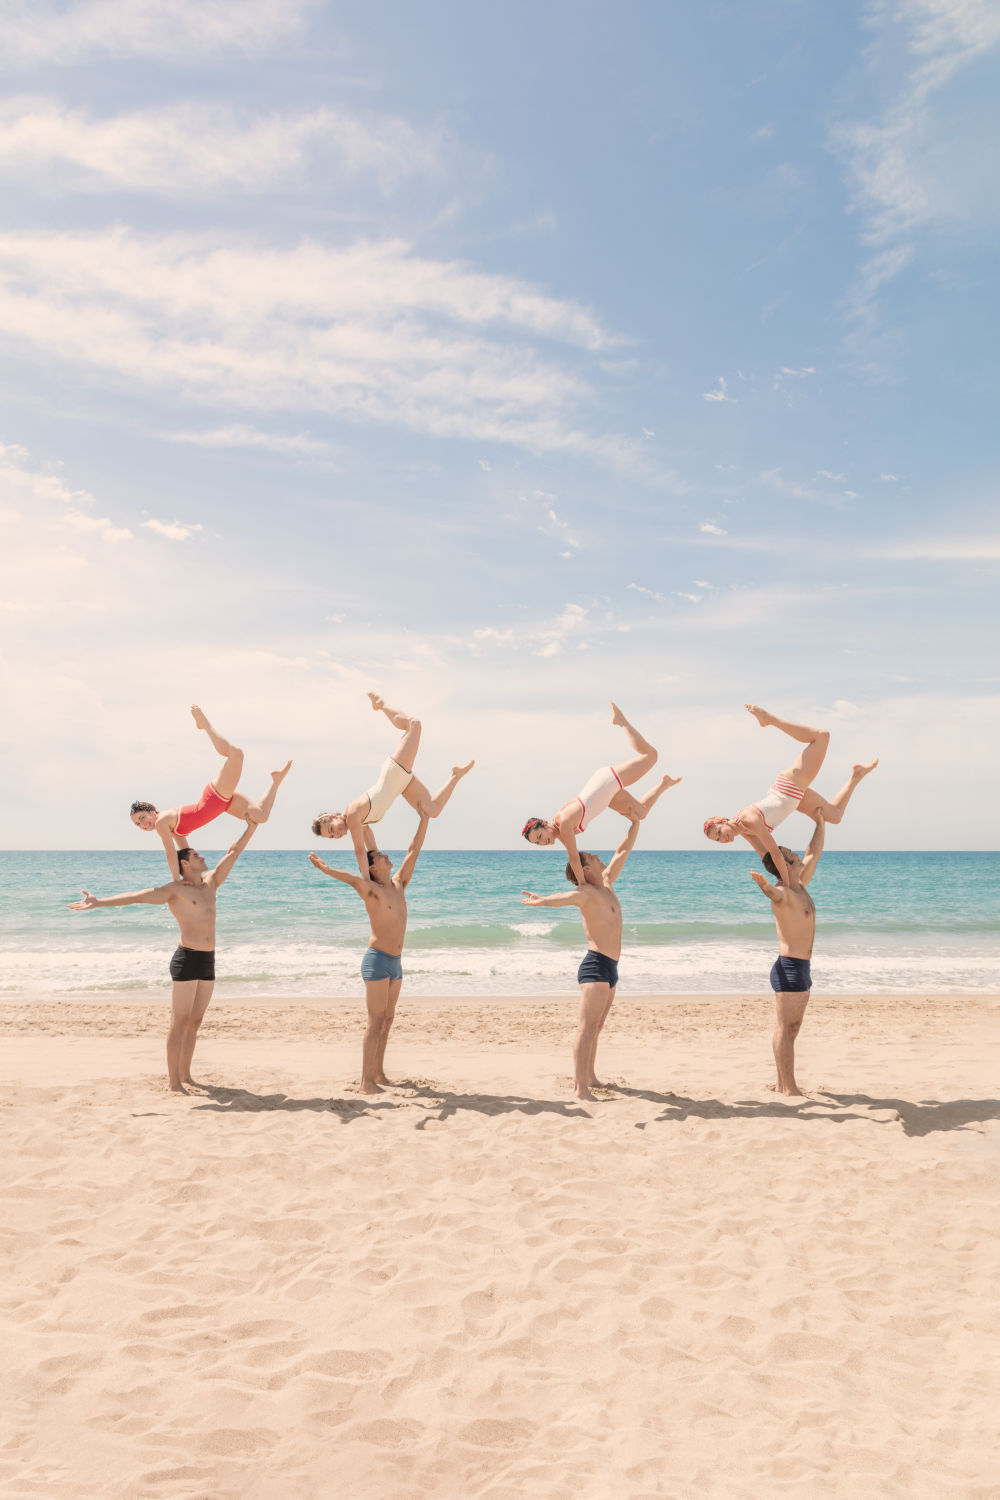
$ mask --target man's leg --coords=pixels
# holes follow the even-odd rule
[[[174,1092],[184,1093],[182,1060],[184,1041],[190,1017],[196,1004],[199,986],[204,981],[195,980],[173,981],[171,1016],[166,1045],[169,1089]]]
[[[214,991],[214,980],[198,980],[194,1003],[189,1013],[181,1041],[180,1056],[180,1075],[182,1084],[195,1084],[191,1074],[191,1064],[200,1026]]]
[[[616,763],[615,769],[623,786],[629,786],[640,779],[656,764],[657,752],[638,732],[630,723],[617,705],[612,702],[613,716],[612,720],[613,724],[623,727],[632,748],[636,753],[634,757],[622,763]]]
[[[616,986],[614,988],[608,987],[607,1002],[599,1019],[591,1057],[590,1076],[589,1082],[591,1087],[607,1087],[598,1080],[596,1073],[596,1053],[600,1036],[615,996]]]
[[[825,821],[832,824],[839,824],[856,785],[877,767],[878,759],[865,765],[857,764],[853,766],[851,776],[834,798],[828,801],[812,790],[807,791],[799,803],[799,810],[809,816],[815,816],[816,810],[822,810]]]
[[[574,1046],[574,1097],[583,1100],[594,1100],[591,1088],[599,1030],[610,1004],[610,986],[605,982],[589,982],[580,985],[581,999],[577,1034]]]
[[[661,778],[659,784],[641,796],[635,796],[628,792],[622,791],[616,794],[609,804],[610,808],[630,820],[634,817],[644,819],[664,791],[677,784],[682,778],[672,778],[666,775]]]
[[[212,782],[221,798],[226,799],[233,796],[237,788],[243,768],[244,754],[242,750],[234,746],[215,731],[200,707],[192,704],[191,711],[197,726],[208,734],[214,748],[224,759],[224,764],[220,773]]]
[[[381,1034],[377,1048],[375,1070],[375,1080],[378,1085],[393,1086],[390,1080],[385,1076],[384,1067],[384,1062],[387,1040],[394,1018],[403,979],[389,981],[388,999]]]
[[[227,811],[239,819],[257,824],[266,822],[272,809],[277,790],[290,769],[293,762],[289,761],[281,770],[272,772],[270,789],[257,802],[253,802],[243,794],[238,792],[234,794],[233,799]]]
[[[788,1096],[801,1096],[794,1077],[794,1043],[800,1029],[811,991],[801,992],[776,992],[776,1028],[773,1035],[772,1043],[777,1072],[776,1092]]]
[[[368,693],[374,710],[383,712],[395,728],[404,732],[396,750],[393,752],[392,759],[406,771],[412,772],[420,738],[421,724],[419,720],[387,706],[382,698],[373,692]]]
[[[389,1000],[389,992],[392,981],[388,979],[365,981],[367,1012],[368,1018],[363,1044],[363,1062],[360,1092],[364,1094],[374,1094],[382,1091],[377,1079],[380,1044],[384,1052],[382,1037]]]
[[[433,797],[424,783],[414,776],[403,794],[404,799],[419,813],[426,812],[429,817],[437,817],[446,805],[459,781],[473,768],[475,761],[470,761],[467,765],[453,767],[452,775]]]
[[[805,746],[793,766],[786,768],[785,773],[798,785],[807,789],[815,778],[823,764],[829,744],[829,732],[816,729],[783,720],[756,705],[748,704],[744,705],[762,727],[775,727]]]

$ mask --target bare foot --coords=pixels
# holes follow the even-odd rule
[[[273,771],[269,774],[276,785],[280,784],[288,773],[292,765],[292,761],[290,759],[281,770]]]
[[[574,1091],[574,1098],[581,1101],[598,1102],[589,1088],[579,1088]]]
[[[870,763],[866,764],[856,764],[852,766],[852,778],[858,781],[871,772],[878,766],[879,762],[877,758]]]
[[[611,700],[611,705],[613,712],[612,725],[625,725],[628,721],[618,706]]]
[[[463,766],[452,766],[452,777],[461,777],[469,773],[475,764],[474,759]]]
[[[373,710],[377,712],[382,710],[384,706],[384,700],[380,695],[368,690],[367,695],[371,702]]]
[[[379,1073],[376,1077],[376,1084],[391,1088],[398,1086],[386,1077],[383,1073]]]
[[[363,1081],[358,1088],[358,1092],[362,1094],[369,1095],[379,1094],[384,1091],[379,1085],[373,1082],[367,1084]]]
[[[806,1097],[796,1087],[785,1089],[781,1088],[779,1084],[768,1084],[764,1087],[769,1091],[777,1093],[784,1097]]]
[[[680,777],[673,778],[668,775],[664,775],[661,779],[660,786],[660,790],[666,790],[679,783],[683,779]]]
[[[197,705],[191,705],[191,712],[197,727],[202,730],[206,730],[209,726],[209,722],[202,709]]]
[[[756,705],[746,703],[745,707],[757,720],[762,727],[767,727],[772,721],[771,715],[767,711]]]
[[[590,1080],[590,1087],[594,1088],[606,1089],[610,1087],[595,1077]]]
[[[188,1092],[181,1083],[169,1085],[169,1092],[176,1094],[185,1094]]]

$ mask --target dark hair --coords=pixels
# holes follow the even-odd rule
[[[369,869],[373,867],[374,860],[378,851],[369,850],[367,852],[367,860]]]
[[[567,880],[579,887],[579,883],[577,879],[571,863],[568,861],[566,867],[565,873]],[[582,868],[586,857],[585,852],[580,852],[579,856]]]
[[[182,871],[188,857],[195,852],[188,846],[177,849],[178,868]]]
[[[130,809],[130,815],[146,812],[156,812],[155,806],[149,802],[137,800],[132,802]]]
[[[522,836],[529,842],[531,842],[529,835],[536,827],[543,825],[544,820],[536,817],[532,817],[527,820],[522,829]]]
[[[770,853],[769,852],[762,855],[762,862],[766,871],[777,879],[779,876],[777,868]]]

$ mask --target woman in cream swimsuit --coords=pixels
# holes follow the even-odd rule
[[[350,830],[361,872],[366,880],[368,876],[367,848],[374,847],[374,837],[366,832],[367,828],[381,820],[400,794],[421,816],[437,817],[446,805],[459,781],[474,767],[474,760],[463,766],[454,766],[450,778],[433,798],[424,783],[414,775],[413,767],[420,739],[421,724],[418,719],[387,707],[379,695],[369,691],[368,695],[374,711],[384,713],[394,727],[402,731],[402,737],[394,751],[382,764],[377,781],[365,792],[348,804],[345,812],[324,813],[313,820],[312,831],[317,837],[340,838]]]
[[[849,781],[829,802],[810,789],[823,764],[829,744],[829,732],[787,722],[752,704],[746,706],[762,727],[774,726],[805,746],[796,762],[777,776],[763,797],[744,808],[732,818],[715,816],[705,820],[704,833],[713,842],[731,843],[737,835],[744,837],[760,855],[770,854],[782,882],[788,883],[787,865],[773,836],[774,830],[796,809],[813,818],[819,810],[827,823],[838,824],[857,784],[879,764],[877,759],[866,765],[854,764]]]

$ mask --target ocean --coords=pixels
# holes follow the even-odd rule
[[[1000,853],[833,852],[826,852],[810,889],[818,907],[813,986],[831,992],[996,989],[1000,972]],[[177,940],[177,927],[167,907],[129,907],[80,913],[66,909],[85,887],[100,897],[149,887],[165,880],[165,862],[155,851],[0,852],[0,993],[8,998],[157,998],[169,994],[167,965]],[[566,888],[559,854],[525,850],[424,852],[409,890],[409,928],[404,956],[405,992],[414,995],[574,995],[576,966],[585,946],[576,910],[527,909],[519,904],[522,887],[544,894]],[[682,852],[636,851],[617,885],[625,919],[620,994],[760,991],[777,950],[769,903],[748,878],[753,858],[740,848]],[[249,850],[238,863],[218,898],[217,997],[360,996],[359,963],[369,932],[362,902],[352,890],[314,870],[303,851]],[[347,846],[330,846],[326,857],[347,867]]]

